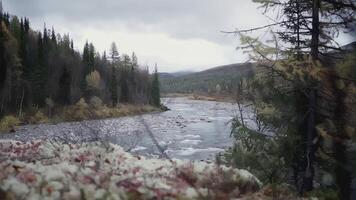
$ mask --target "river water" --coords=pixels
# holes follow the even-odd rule
[[[29,141],[35,139],[56,139],[62,141],[76,142],[97,140],[110,142],[121,145],[124,149],[135,154],[150,156],[162,156],[149,133],[152,133],[165,153],[172,158],[196,160],[205,160],[214,159],[215,154],[224,150],[232,145],[232,138],[230,137],[231,125],[230,120],[239,113],[236,105],[231,103],[210,101],[192,100],[185,98],[163,98],[162,103],[172,110],[166,111],[167,112],[147,114],[137,116],[98,120],[94,120],[70,123],[30,125],[19,127],[15,133],[7,134],[0,134],[0,139],[13,139],[23,141]]]

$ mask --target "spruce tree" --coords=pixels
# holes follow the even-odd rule
[[[7,71],[7,65],[5,57],[5,32],[4,34],[5,25],[2,20],[1,22],[0,20],[0,90],[3,89],[5,83]]]
[[[62,105],[69,105],[70,103],[70,99],[71,81],[71,75],[67,68],[64,68],[62,75],[60,76],[59,83],[59,90],[57,96],[57,102],[61,104]]]
[[[129,89],[127,79],[127,72],[124,70],[121,71],[120,82],[120,90],[121,88],[120,97],[120,102],[124,103],[128,103],[129,101]]]
[[[45,55],[47,55],[43,52],[45,51],[43,41],[42,34],[38,32],[37,45],[37,61],[36,66],[34,69],[33,74],[31,77],[32,81],[35,104],[42,106],[44,103],[45,96],[46,94],[44,88],[43,88],[46,84],[47,77],[48,75],[46,71],[45,58],[46,60]]]
[[[116,67],[114,66],[112,66],[112,75],[110,87],[111,97],[112,105],[115,107],[117,105],[118,101],[118,88],[117,90],[118,86],[117,80]]]
[[[161,103],[160,102],[160,90],[159,81],[159,77],[157,69],[157,64],[155,67],[155,71],[154,71],[152,83],[151,88],[151,104],[157,107],[159,107]]]

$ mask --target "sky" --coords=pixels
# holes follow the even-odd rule
[[[3,0],[4,10],[18,16],[25,16],[30,18],[31,27],[37,30],[43,30],[45,22],[48,29],[53,26],[57,33],[68,33],[73,40],[77,50],[82,51],[86,41],[92,42],[100,53],[104,51],[109,51],[112,42],[116,43],[120,53],[130,54],[134,51],[137,55],[141,66],[154,66],[157,62],[158,70],[162,72],[189,71],[198,71],[225,64],[247,62],[247,55],[235,49],[239,44],[239,40],[236,36],[223,33],[221,31],[230,31],[236,28],[246,29],[271,23],[262,13],[263,9],[258,9],[258,5],[249,0]],[[351,41],[349,37],[340,36],[339,42],[345,44]],[[264,33],[254,33],[254,36],[262,37]]]

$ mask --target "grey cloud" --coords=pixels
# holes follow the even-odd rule
[[[169,0],[4,0],[5,9],[9,10],[15,14],[37,19],[45,19],[49,17],[55,17],[67,22],[73,26],[107,26],[119,24],[125,24],[131,29],[145,30],[148,26],[155,31],[164,32],[174,37],[187,39],[192,38],[200,38],[219,43],[231,42],[219,31],[231,29],[239,25],[237,22],[245,23],[247,20],[236,19],[237,15],[248,17],[248,21],[253,25],[254,21],[258,21],[258,13],[251,13],[251,10],[242,9],[246,4],[253,5],[252,0],[181,0],[177,1]],[[55,27],[60,25],[53,24]]]

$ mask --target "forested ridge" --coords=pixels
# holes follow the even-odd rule
[[[42,31],[36,31],[30,28],[30,19],[9,14],[1,10],[0,17],[0,117],[9,114],[21,117],[26,113],[34,114],[38,108],[45,110],[43,114],[50,115],[59,108],[80,103],[99,105],[103,104],[110,107],[115,107],[118,103],[143,104],[151,104],[159,107],[159,87],[157,77],[151,76],[148,67],[142,67],[138,65],[138,59],[134,52],[130,55],[120,53],[115,43],[111,44],[110,51],[101,53],[97,52],[93,44],[87,41],[81,53],[74,49],[74,42],[68,34],[58,34],[53,27],[49,29],[45,23]]]
[[[163,93],[193,93],[212,94],[221,93],[233,95],[236,90],[236,86],[240,79],[245,78],[252,78],[254,75],[256,69],[254,63],[240,63],[238,64],[233,64],[215,67],[204,71],[186,74],[176,76],[168,74],[159,74]]]

